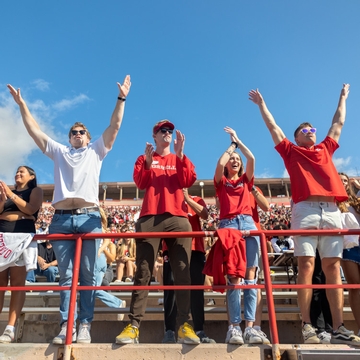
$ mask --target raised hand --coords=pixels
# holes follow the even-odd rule
[[[120,94],[119,95],[120,97],[124,97],[126,98],[130,90],[131,85],[130,76],[131,75],[127,75],[124,80],[123,84],[117,83],[119,90]]]
[[[20,88],[19,88],[16,90],[12,85],[8,84],[7,86],[9,90],[11,95],[12,95],[15,102],[19,105],[23,100],[21,96]]]
[[[5,190],[5,189],[2,184],[2,182],[0,182],[0,203],[5,203],[6,199],[7,201],[7,196]]]
[[[251,90],[249,93],[249,100],[250,100],[256,104],[259,105],[263,102],[263,98],[261,94],[258,89],[254,90]]]
[[[349,92],[350,84],[345,84],[344,82],[343,87],[341,93],[341,95],[345,97],[346,100],[349,94]]]
[[[236,131],[229,127],[227,125],[224,129],[226,133],[227,132],[230,136],[230,141],[233,142],[239,143],[239,139],[236,133]]]
[[[154,147],[152,144],[147,142],[146,144],[145,153],[146,159],[147,169],[150,169],[151,165],[153,161]]]
[[[183,152],[185,141],[185,135],[183,134],[178,130],[176,130],[176,139],[174,139],[174,150],[177,156],[181,159],[183,158]]]

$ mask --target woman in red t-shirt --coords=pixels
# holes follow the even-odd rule
[[[220,205],[220,223],[219,228],[230,228],[244,231],[257,230],[252,217],[252,212],[250,200],[250,193],[254,183],[254,172],[255,158],[251,152],[239,139],[235,131],[229,127],[225,127],[225,131],[230,135],[231,145],[223,154],[218,161],[215,173],[214,180],[217,195]],[[240,307],[241,296],[240,289],[227,290],[227,302],[229,326],[225,342],[233,344],[243,344],[244,342],[252,344],[258,343],[262,343],[262,339],[253,327],[255,319],[257,296],[257,289],[244,290],[244,317],[246,322],[246,326],[243,339],[240,327],[241,317],[241,305]],[[247,267],[245,279],[245,284],[256,284],[256,270],[258,265],[259,251],[259,241],[258,237],[248,236],[245,237],[246,245],[246,255]],[[228,282],[229,285],[239,285],[242,279],[233,274],[227,274]],[[244,170],[244,165],[239,154],[235,151],[236,147],[240,150],[247,160],[245,173]]]

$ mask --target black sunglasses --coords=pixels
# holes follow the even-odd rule
[[[164,128],[160,128],[159,131],[164,134],[167,132],[170,134],[174,133],[173,132],[173,130],[172,129]]]
[[[74,136],[76,136],[79,132],[81,135],[85,135],[86,134],[86,130],[71,130],[71,134]]]

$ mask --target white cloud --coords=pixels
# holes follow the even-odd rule
[[[52,105],[52,108],[57,111],[63,111],[73,107],[86,101],[90,100],[87,95],[81,94],[71,99],[64,99],[57,102]]]
[[[18,106],[14,101],[7,91],[2,91],[0,95],[0,179],[4,181],[8,184],[13,184],[15,171],[19,165],[28,163],[29,156],[38,149],[32,138],[28,134],[23,123]],[[71,99],[60,100],[53,105],[47,105],[41,100],[27,101],[27,104],[32,114],[38,123],[41,129],[52,138],[57,139],[64,137],[64,134],[59,133],[59,128],[55,129],[53,122],[57,115],[60,111],[67,110],[90,99],[87,96],[80,94]]]
[[[255,178],[272,178],[273,176],[273,174],[268,171],[270,170],[266,169],[263,169],[262,173],[258,174],[255,175]]]
[[[49,83],[42,79],[37,79],[32,82],[32,84],[36,89],[41,91],[45,91],[49,90]]]
[[[286,168],[285,168],[282,175],[282,178],[289,178],[289,174]]]
[[[335,166],[338,170],[338,171],[342,171],[346,168],[348,167],[348,166],[351,162],[351,156],[350,156],[346,158],[333,158],[333,162]]]

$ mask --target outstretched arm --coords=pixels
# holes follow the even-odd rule
[[[328,133],[328,136],[332,138],[337,142],[338,142],[341,132],[343,126],[345,122],[346,112],[346,102],[349,92],[350,85],[348,84],[343,84],[343,87],[341,91],[337,109],[334,115],[331,126]]]
[[[9,84],[7,86],[16,103],[19,105],[20,112],[25,126],[29,134],[33,139],[42,152],[45,152],[48,139],[48,137],[40,128],[38,124],[30,112],[26,104],[21,95],[20,88],[16,89]]]
[[[131,85],[130,76],[131,75],[127,75],[124,80],[123,84],[117,83],[119,90],[119,98],[121,99],[117,99],[115,108],[111,117],[110,125],[106,128],[103,134],[103,138],[106,149],[111,149],[114,143],[121,125],[123,117],[125,105],[125,100],[130,90]]]
[[[251,90],[249,93],[249,99],[254,102],[258,106],[263,119],[265,123],[265,124],[270,132],[275,145],[277,145],[286,137],[282,130],[276,123],[274,118],[268,109],[264,100],[261,94],[258,90]]]

